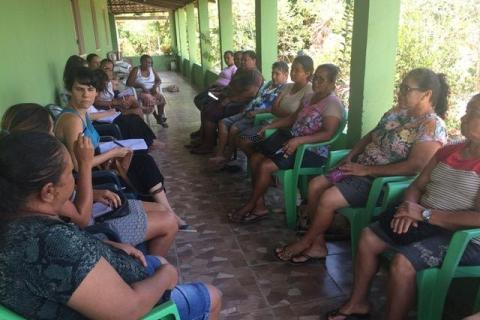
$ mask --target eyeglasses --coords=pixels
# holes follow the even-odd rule
[[[411,87],[406,84],[402,83],[399,88],[401,94],[405,95],[406,94],[410,93],[412,91],[424,91],[424,89],[417,87]]]
[[[317,81],[315,82],[323,83],[326,79],[320,76],[318,76],[314,75],[312,78],[312,82]]]

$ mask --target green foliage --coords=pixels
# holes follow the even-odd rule
[[[447,125],[451,134],[458,134],[459,118],[463,113],[467,101],[478,89],[476,82],[479,77],[477,66],[479,62],[479,53],[478,45],[480,24],[478,20],[473,18],[480,14],[480,3],[476,0],[464,0],[460,1],[442,0],[404,0],[402,3],[398,42],[396,79],[398,83],[406,72],[417,67],[428,67],[437,72],[445,73],[451,89],[450,110]]]
[[[138,56],[142,54],[158,55],[171,53],[172,49],[169,26],[169,19],[163,20],[117,20],[117,29],[119,40],[120,49],[124,56]]]

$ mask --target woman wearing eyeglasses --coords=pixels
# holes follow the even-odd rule
[[[309,185],[307,210],[311,219],[311,224],[306,234],[298,241],[285,247],[276,249],[276,254],[279,259],[295,263],[304,263],[314,258],[325,258],[328,254],[324,234],[331,224],[336,210],[345,207],[363,207],[366,203],[373,179],[380,176],[407,175],[414,175],[421,171],[438,149],[447,142],[447,133],[443,120],[448,108],[447,101],[449,90],[444,74],[437,74],[427,68],[419,68],[410,71],[402,81],[398,95],[398,104],[393,108],[384,114],[375,128],[360,140],[349,153],[338,168],[342,177],[338,179],[332,179],[332,175],[320,176],[312,179]]]

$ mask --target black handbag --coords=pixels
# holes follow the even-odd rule
[[[289,140],[293,138],[292,132],[288,129],[279,129],[272,134],[272,135],[265,139],[255,144],[255,147],[257,151],[269,157],[275,155]]]
[[[390,225],[391,222],[397,210],[397,207],[393,207],[388,209],[380,215],[379,220],[380,226],[383,231],[397,244],[402,245],[407,245],[416,242],[420,241],[427,238],[446,233],[449,233],[449,231],[445,229],[435,225],[433,225],[423,221],[419,222],[417,227],[411,226],[406,233],[400,234],[394,232]]]
[[[122,191],[118,190],[112,190],[110,191],[114,192],[120,197],[121,201],[121,205],[118,207],[95,218],[95,223],[101,223],[107,220],[123,217],[129,214],[130,213],[128,201],[127,197],[126,197]]]

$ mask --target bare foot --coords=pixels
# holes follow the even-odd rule
[[[303,241],[299,241],[297,242],[289,245],[282,248],[278,248],[277,247],[276,252],[279,258],[286,261],[290,260],[291,258],[303,252],[307,249],[309,248],[310,244],[302,242]]]
[[[240,222],[255,208],[249,205],[245,205],[245,206],[228,215],[229,220],[236,223]]]

